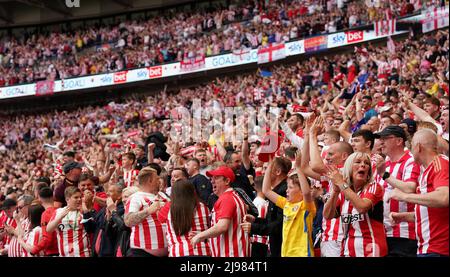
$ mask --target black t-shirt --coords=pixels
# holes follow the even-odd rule
[[[140,170],[144,167],[145,167],[149,164],[148,163],[147,157],[144,156],[143,158],[139,159],[136,160],[136,164],[135,169]]]
[[[54,192],[54,200],[63,204],[62,207],[68,206],[67,205],[64,194],[66,188],[70,186],[78,186],[78,183],[73,182],[65,178],[65,179],[58,184],[56,186]]]
[[[281,257],[282,234],[283,218],[283,209],[279,208],[273,202],[269,201],[268,211],[265,219],[256,218],[254,223],[252,223],[251,234],[266,235],[270,235],[270,241],[271,257]],[[285,179],[272,190],[280,196],[286,197],[287,182]]]
[[[188,179],[191,183],[192,182],[196,190],[197,194],[202,202],[207,203],[209,197],[212,192],[212,185],[209,179],[203,175],[202,174],[198,174]]]
[[[437,58],[438,58],[440,53],[438,51],[434,51],[428,58],[426,58],[429,62],[434,63],[435,63]]]
[[[249,170],[246,170],[245,166],[241,164],[241,166],[238,173],[236,174],[235,172],[235,180],[231,185],[231,187],[235,187],[240,188],[244,191],[251,200],[254,200],[256,192],[254,188],[251,184],[249,178],[248,180],[248,175],[253,175],[251,176],[255,177],[255,171],[252,165],[250,166]]]

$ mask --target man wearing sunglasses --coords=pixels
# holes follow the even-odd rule
[[[24,195],[19,198],[17,203],[17,207],[14,216],[13,216],[15,220],[17,225],[21,223],[21,227],[24,232],[27,232],[29,228],[30,222],[28,218],[28,209],[34,199],[32,195]],[[8,250],[8,257],[22,257],[24,251],[22,247],[19,243],[16,236],[11,238]],[[7,227],[7,231],[13,234],[14,229]]]
[[[1,207],[0,216],[0,256],[7,255],[7,252],[11,238],[7,232],[7,226],[11,226],[14,228],[16,227],[16,223],[13,217],[13,215],[17,208],[17,202],[12,199],[6,199],[3,203]]]

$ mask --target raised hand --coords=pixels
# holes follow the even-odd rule
[[[84,192],[82,204],[82,209],[85,213],[93,208],[94,200],[94,196],[93,192],[89,190],[85,190]]]
[[[326,165],[326,174],[329,179],[333,184],[334,185],[338,187],[346,182],[343,176],[335,166]]]
[[[155,143],[149,143],[148,146],[148,151],[153,151],[155,149],[156,145]]]
[[[386,169],[386,164],[385,160],[381,155],[377,154],[373,156],[373,158],[376,164],[377,170],[377,174],[381,176],[383,175]]]
[[[70,211],[70,210],[69,206],[65,206],[67,207],[62,208],[62,210],[60,214],[58,219],[59,219],[60,222]]]
[[[296,169],[300,169],[301,165],[302,158],[301,155],[301,150],[299,150],[301,149],[297,150],[295,157],[295,161],[294,166]]]
[[[305,136],[309,135],[310,130],[312,126],[313,125],[316,118],[316,116],[313,112],[306,120],[305,123],[304,134]]]
[[[118,201],[117,200],[114,202],[111,197],[108,197],[106,201],[106,204],[107,210],[111,212],[116,210]]]
[[[15,211],[13,213],[13,218],[19,225],[24,216],[21,212]]]
[[[312,126],[311,125],[310,133],[315,137],[323,133],[324,131],[324,122],[322,117],[320,116],[316,118]]]

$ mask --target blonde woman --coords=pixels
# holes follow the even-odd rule
[[[323,216],[327,219],[335,218],[340,216],[344,235],[341,251],[341,256],[354,257],[381,257],[387,255],[387,248],[386,237],[383,222],[383,190],[381,186],[372,181],[372,170],[370,157],[367,153],[355,152],[348,157],[344,165],[343,175],[334,167],[327,167],[327,174],[333,184],[330,198],[326,203],[324,207]]]

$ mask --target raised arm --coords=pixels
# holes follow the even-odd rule
[[[47,232],[50,233],[56,230],[57,228],[57,227],[61,221],[69,212],[69,208],[67,206],[63,208],[62,212],[58,215],[55,214],[54,218],[51,220],[50,221],[47,226],[46,229]]]
[[[249,152],[248,133],[248,131],[245,125],[244,130],[245,128],[244,134],[244,138],[242,144],[241,152],[242,162],[246,170],[250,170],[251,164],[251,162],[249,154],[250,150]]]
[[[227,152],[223,145],[221,141],[221,137],[218,136],[217,132],[214,132],[213,136],[215,141],[216,146],[218,151],[218,154],[221,160],[223,160],[226,155]]]
[[[341,136],[343,137],[344,141],[349,142],[351,138],[352,133],[349,130],[350,124],[350,120],[346,118],[340,126],[338,130]]]
[[[103,175],[99,176],[99,184],[103,184],[108,182],[111,178],[111,177],[115,170],[115,167],[111,165],[110,166],[107,173]]]
[[[149,145],[148,143],[147,154],[147,159],[148,163],[152,163],[154,159],[154,153],[153,151],[156,145],[155,143],[150,143]]]
[[[301,169],[301,162],[302,158],[300,149],[299,151],[298,149],[295,161],[295,169],[298,176],[302,193],[304,202],[312,202],[315,200],[312,198],[310,186],[305,175]]]
[[[310,153],[309,138],[310,128],[316,116],[312,115],[306,121],[304,132],[304,146],[301,150],[301,157],[302,155],[301,164],[301,169],[305,175],[311,178],[313,178],[317,180],[320,180],[320,174],[317,173],[312,170],[309,165],[310,159]]]
[[[361,121],[364,117],[364,111],[362,110],[361,103],[361,93],[359,93],[356,97],[356,117],[358,121]]]
[[[342,96],[344,92],[343,88],[340,93],[333,99],[331,103],[336,111],[339,111],[340,105],[339,101],[341,96]]]
[[[309,146],[310,150],[310,157],[311,161],[310,165],[312,170],[320,174],[324,174],[326,172],[326,168],[324,163],[320,154],[320,151],[318,145],[318,141],[317,137],[323,130],[323,121],[322,117],[318,117],[311,128],[309,136],[310,142]]]
[[[263,181],[262,191],[263,193],[271,202],[276,203],[278,198],[281,196],[279,195],[272,190],[271,185],[271,173],[273,169],[273,162],[271,161],[266,169]]]

